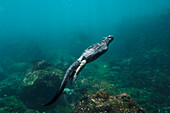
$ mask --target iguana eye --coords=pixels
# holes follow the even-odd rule
[[[108,38],[109,40],[113,40],[115,38],[113,36],[109,35]]]
[[[108,38],[113,38],[113,36],[109,35]]]

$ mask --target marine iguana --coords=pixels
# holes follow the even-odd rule
[[[106,52],[108,49],[109,44],[113,41],[114,37],[110,35],[108,37],[104,37],[102,41],[101,42],[89,47],[89,48],[86,49],[79,58],[80,59],[78,59],[70,66],[66,72],[66,73],[59,89],[59,90],[52,99],[52,100],[45,104],[42,105],[46,106],[53,104],[58,98],[59,98],[67,84],[70,79],[72,79],[72,82],[75,82],[77,78],[77,76],[79,73],[87,63],[89,63],[95,60]]]

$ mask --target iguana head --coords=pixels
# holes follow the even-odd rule
[[[104,37],[102,41],[106,43],[108,46],[114,39],[114,37],[110,35],[108,37]]]

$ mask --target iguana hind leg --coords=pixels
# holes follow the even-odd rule
[[[76,70],[76,71],[72,79],[72,82],[75,82],[77,78],[77,76],[84,67],[86,64],[86,60],[83,60],[79,66]]]

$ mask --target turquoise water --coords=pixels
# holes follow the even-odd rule
[[[49,0],[51,1],[43,0],[0,0],[0,83],[0,100],[7,101],[12,104],[5,104],[0,101],[0,112],[23,112],[31,110],[40,111],[51,112],[50,110],[57,112],[69,112],[74,108],[73,105],[85,94],[93,93],[93,91],[97,91],[105,89],[113,96],[123,93],[128,93],[137,103],[140,106],[150,113],[159,112],[169,112],[169,94],[170,54],[170,38],[170,0]],[[67,86],[71,91],[77,89],[70,95],[66,94],[65,100],[59,99],[61,107],[53,106],[45,109],[38,105],[39,101],[34,102],[34,95],[30,96],[30,101],[25,100],[24,94],[22,93],[25,82],[23,82],[27,76],[35,62],[46,60],[51,63],[64,74],[67,69],[81,54],[85,49],[94,44],[101,41],[103,37],[107,36],[112,34],[116,39],[110,44],[108,52],[92,63],[88,64],[81,72],[75,84]],[[55,91],[48,95],[48,99],[42,96],[40,100],[44,98],[43,102],[47,102]],[[87,90],[80,94],[80,90],[77,90],[88,86],[92,86]],[[15,106],[12,111],[9,110],[12,105]],[[69,98],[73,95],[73,99]],[[49,93],[44,91],[44,94]],[[94,82],[88,82],[89,80]]]

